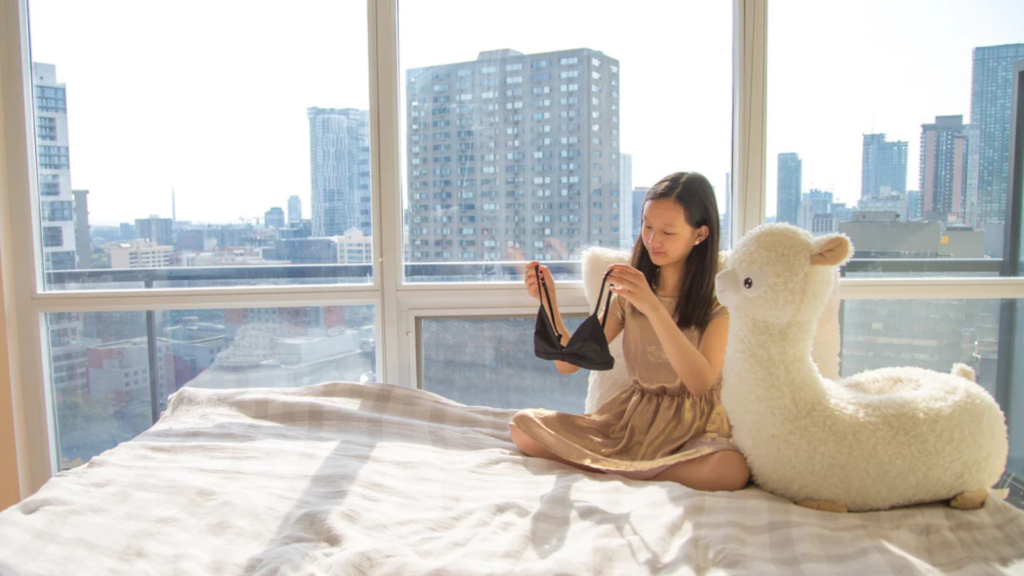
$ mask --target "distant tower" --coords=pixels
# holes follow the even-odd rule
[[[974,222],[967,222],[964,213],[967,184],[968,128],[963,124],[961,115],[937,116],[935,123],[922,124],[919,186],[922,194],[924,219],[930,221],[967,223],[973,226]]]
[[[726,172],[725,177],[725,195],[724,193],[725,203],[724,212],[720,212],[720,228],[719,232],[720,240],[720,248],[724,250],[729,249],[732,243],[731,224],[732,203],[731,188],[731,173]]]
[[[978,217],[982,222],[1005,222],[1006,200],[1011,132],[1011,110],[1013,87],[1013,62],[1024,57],[1024,43],[1006,45],[977,47],[973,50],[972,67],[971,104],[970,124],[976,132],[969,150],[977,164],[977,174],[970,184],[976,197]]]
[[[273,207],[264,213],[264,225],[268,228],[273,228],[280,229],[285,227],[285,214],[283,209],[279,207]]]
[[[175,194],[174,189],[172,186],[172,222],[176,222],[176,209]]]
[[[76,263],[78,269],[86,269],[91,268],[91,251],[90,228],[88,216],[88,190],[72,190],[75,216],[74,222],[76,255],[77,260]]]
[[[632,192],[632,235],[634,243],[640,236],[640,231],[643,219],[643,208],[644,200],[650,187],[635,187]]]
[[[42,234],[43,262],[45,271],[76,269],[76,251],[73,200],[70,169],[68,123],[65,84],[57,82],[55,65],[35,62],[33,66],[33,74],[35,101],[37,166],[39,182],[39,198]]]
[[[908,142],[901,141],[887,142],[885,134],[881,133],[863,134],[862,163],[862,181],[861,198],[871,198],[879,195],[883,187],[889,187],[890,191],[905,195],[908,155]]]
[[[152,215],[148,218],[135,220],[136,226],[136,237],[139,239],[148,239],[155,245],[173,246],[172,219],[161,218],[156,215]]]
[[[619,209],[619,237],[620,247],[624,249],[632,249],[635,239],[632,235],[633,227],[632,217],[633,211],[631,195],[632,191],[632,156],[628,154],[621,154],[619,171],[620,175],[620,183],[618,195]]]
[[[371,232],[371,202],[369,169],[369,112],[365,110],[347,109],[332,109],[311,107],[307,109],[310,131],[312,191],[311,197],[313,235],[319,237],[341,235],[353,228],[361,229],[367,237]]]
[[[777,185],[777,199],[776,222],[785,222],[796,225],[798,221],[798,215],[800,208],[802,184],[802,162],[797,153],[779,153],[778,158]]]
[[[288,206],[287,220],[289,225],[297,224],[302,220],[301,209],[301,201],[298,195],[293,195],[289,197],[287,206]]]

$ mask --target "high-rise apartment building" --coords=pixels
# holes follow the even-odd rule
[[[35,101],[36,141],[44,270],[68,270],[76,268],[76,262],[73,196],[71,185],[66,92],[65,84],[57,82],[55,65],[33,62],[33,81]]]
[[[314,237],[339,236],[352,229],[357,229],[369,236],[371,232],[371,213],[368,112],[364,110],[320,108],[312,107],[307,110],[310,129],[310,145],[312,188],[312,221]]]
[[[923,202],[921,192],[912,190],[907,192],[906,199],[906,216],[905,221],[918,221],[923,220]]]
[[[271,228],[281,229],[285,227],[285,214],[283,209],[279,207],[273,207],[264,213],[264,224],[266,228]]]
[[[40,225],[42,236],[43,266],[46,271],[74,270],[78,264],[76,252],[75,204],[71,181],[66,89],[65,84],[57,82],[56,67],[52,64],[32,63],[36,134],[37,168],[39,189]],[[87,380],[84,361],[86,349],[82,339],[83,321],[80,312],[47,313],[46,323],[49,340],[51,365],[51,383],[58,399],[68,396],[79,397],[86,392]]]
[[[973,52],[970,121],[977,133],[970,135],[978,141],[969,143],[971,153],[975,157],[970,161],[977,164],[976,183],[972,180],[969,186],[972,195],[976,186],[978,218],[980,222],[1005,222],[1009,151],[1013,61],[1024,58],[1024,44],[976,47]]]
[[[944,222],[957,222],[964,223],[966,198],[968,134],[961,115],[953,116],[937,116],[935,123],[922,124],[919,186],[923,196],[924,220]]]
[[[643,204],[650,187],[634,187],[630,201],[632,208],[632,243],[639,237],[643,221]]]
[[[142,219],[136,219],[135,223],[136,231],[136,238],[150,240],[154,245],[173,246],[172,218],[161,218],[156,215],[152,215],[148,218]]]
[[[632,154],[621,154],[620,158],[619,175],[620,180],[619,191],[619,230],[620,234],[619,245],[621,249],[631,249],[636,238],[631,236],[633,225],[633,211],[630,199],[632,189]]]
[[[289,225],[298,224],[302,219],[301,201],[300,197],[296,195],[293,195],[288,198],[287,208],[288,206],[287,221]]]
[[[136,229],[134,224],[128,223],[120,223],[119,228],[119,240],[132,240],[136,239]]]
[[[509,49],[481,52],[476,60],[407,70],[407,166],[409,178],[409,260],[414,261],[478,261],[520,257],[543,260],[571,258],[588,245],[618,246],[620,241],[621,181],[619,143],[619,62],[596,50],[578,49],[529,55]]]
[[[77,268],[82,269],[86,269],[91,268],[91,243],[88,204],[88,190],[72,190],[75,215],[75,241],[77,262]]]
[[[885,134],[864,134],[863,139],[862,162],[862,181],[861,198],[877,196],[885,186],[891,191],[906,194],[906,180],[908,157],[908,143],[902,141],[886,142]]]
[[[777,215],[776,222],[786,222],[794,225],[798,224],[798,212],[801,200],[802,186],[802,162],[797,153],[780,153],[778,157],[777,196]]]
[[[822,217],[826,218],[832,218],[831,211],[833,203],[833,193],[816,189],[812,189],[807,193],[803,193],[799,209],[797,223],[798,226],[813,233],[822,233],[827,231],[821,221]]]

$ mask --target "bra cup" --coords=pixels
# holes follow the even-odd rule
[[[534,335],[535,351],[538,355],[542,354],[549,355],[559,355],[562,351],[561,343],[557,339],[555,332],[548,316],[542,307],[538,313]]]
[[[574,348],[608,352],[608,345],[604,335],[604,330],[595,316],[590,316],[584,322],[570,340],[569,344],[565,347],[567,351]],[[577,334],[581,337],[577,339]]]
[[[538,313],[534,337],[535,355],[541,359],[565,361],[583,368],[594,370],[611,370],[614,365],[614,359],[610,353],[603,327],[596,315],[589,316],[570,338],[566,346],[562,347],[556,339],[556,334],[545,311],[541,309]]]
[[[561,344],[561,337],[553,325],[544,307],[542,299],[535,326],[534,340],[536,357],[547,360],[561,360],[583,368],[595,370],[611,370],[614,365],[614,358],[611,356],[601,320],[597,315],[598,310],[586,318],[564,347]],[[604,316],[606,321],[611,294],[609,293]],[[604,285],[598,300],[600,302],[604,292]],[[545,297],[548,291],[541,282]],[[538,268],[538,278],[540,273]]]

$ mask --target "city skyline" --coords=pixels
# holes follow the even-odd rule
[[[558,132],[580,133],[579,122],[572,128],[573,118],[590,118],[590,92],[596,107],[602,95],[599,85],[611,80],[611,87],[605,99],[611,102],[611,109],[593,111],[594,129],[599,129],[602,116],[611,120],[612,137],[607,138],[608,150],[593,152],[594,168],[599,170],[602,155],[612,159],[611,178],[614,214],[607,216],[622,228],[611,227],[623,247],[629,243],[625,235],[631,224],[622,215],[632,216],[624,201],[631,188],[628,178],[620,183],[619,178],[631,170],[631,156],[618,153],[619,65],[616,59],[610,59],[605,82],[601,82],[601,62],[606,57],[601,51],[577,50],[525,55],[510,49],[481,53],[475,61],[437,65],[408,71],[409,81],[417,92],[415,99],[411,94],[406,108],[412,133],[408,137],[407,159],[411,176],[428,180],[410,182],[410,188],[424,187],[447,189],[451,180],[429,180],[430,170],[416,166],[421,162],[430,163],[429,149],[425,144],[451,132],[433,133],[451,126],[451,110],[459,112],[458,125],[465,129],[459,132],[459,151],[473,151],[474,147],[495,149],[500,147],[498,125],[511,124],[508,133],[515,139],[521,131],[527,148],[541,148],[555,144],[589,146],[578,137],[560,137],[561,142],[544,135],[551,133],[552,113],[547,111],[555,100],[539,100],[563,82],[560,92],[574,92],[583,92],[583,112],[561,110],[560,117],[571,124],[560,123]],[[980,122],[965,126],[961,115],[937,116],[934,123],[921,124],[919,191],[907,191],[909,143],[903,141],[887,142],[885,133],[864,134],[861,161],[861,197],[857,204],[860,210],[893,211],[906,222],[908,213],[932,221],[977,225],[979,175],[1005,172],[1005,166],[1000,166],[999,155],[984,151],[986,147],[996,150],[1007,147],[1008,130],[1002,131],[1000,123],[1009,112],[1005,105],[1010,87],[1007,70],[1015,55],[1024,55],[1024,45],[980,47],[973,49],[975,61],[985,61],[986,66],[975,74],[972,80],[972,109],[983,108],[987,115],[977,112]],[[367,112],[353,109],[325,109],[313,107],[308,109],[313,181],[312,237],[337,237],[351,229],[360,229],[366,237],[370,233],[369,210]],[[852,220],[852,210],[843,202],[833,202],[833,192],[811,188],[810,193],[801,193],[802,163],[797,153],[780,153],[779,166],[792,164],[786,177],[787,197],[795,196],[796,206],[787,208],[799,212],[796,224],[815,233],[835,231],[838,224]],[[460,239],[459,246],[472,246],[471,251],[462,251],[454,258],[453,240],[444,240],[449,251],[426,252],[412,251],[413,260],[476,260],[477,233],[475,227],[458,229],[460,234],[473,233]],[[136,219],[137,237],[151,240],[154,244],[171,245],[171,219]],[[562,170],[569,174],[578,173],[583,177],[562,177],[561,196],[580,196],[571,182],[567,191],[565,181],[589,182],[590,163],[580,165],[564,162],[580,157],[580,150],[561,150]],[[477,179],[465,175],[488,171],[487,167],[480,168],[473,153],[456,156],[460,165],[458,188],[471,191],[458,193],[459,200],[474,199]],[[455,223],[451,192],[424,191],[411,193],[412,200],[432,199],[426,204],[413,204],[410,210],[429,209],[430,214],[446,206],[452,215],[438,221]],[[67,117],[63,102],[64,84],[55,84],[53,65],[37,64],[37,69],[45,71],[37,77],[37,89],[42,91],[37,107],[51,101],[44,98],[58,85],[60,92],[60,119],[66,123]],[[544,241],[532,242],[534,248],[554,237],[570,246],[568,252],[553,257],[562,258],[575,253],[586,244],[615,245],[616,239],[596,240],[592,238],[565,241],[564,233],[573,233],[574,229],[559,229],[557,236],[552,228],[543,230]],[[475,203],[459,203],[458,223],[469,222],[493,225],[501,221],[504,210],[496,217],[485,214],[467,215],[466,210],[473,212]],[[38,130],[42,140],[67,139],[67,127],[62,125],[60,130],[42,122],[48,118],[40,116]],[[264,226],[283,229],[284,213],[278,206],[266,212]],[[511,178],[524,184],[513,188],[531,188],[526,195],[533,198],[537,180],[551,182],[553,177],[532,178],[534,186],[530,186],[528,177]],[[159,239],[142,224],[159,220],[165,225],[166,233]],[[516,242],[482,243],[491,246],[508,246],[530,250],[528,242],[518,236]],[[580,60],[584,66],[583,77],[592,67],[594,77],[579,90]],[[544,56],[556,57],[560,68],[561,80],[554,78],[548,68],[552,66],[552,59],[537,59]],[[528,162],[523,151],[505,154],[513,164]],[[481,179],[480,187],[501,188],[501,178]],[[457,72],[458,97],[449,96],[451,72]],[[440,246],[438,239],[431,241],[409,238],[413,246]],[[982,185],[982,196],[999,196],[990,183]],[[492,235],[506,236],[512,233],[506,227],[503,235],[500,226],[485,229]],[[534,215],[533,222],[556,222],[554,214],[543,216]],[[530,212],[550,213],[545,204],[533,203]],[[514,80],[532,87],[530,95],[518,86],[506,86]],[[479,193],[481,201],[489,194],[498,198],[510,195],[499,191]],[[1003,217],[990,207],[988,211],[988,221],[999,221]],[[414,223],[433,223],[434,217],[413,216]],[[433,168],[433,175],[452,175],[451,168]],[[552,195],[546,184],[540,184],[536,196]],[[532,159],[552,157],[552,151],[531,153]],[[552,165],[534,163],[531,170],[550,171]],[[452,227],[431,231],[450,239]],[[526,164],[506,166],[506,170],[526,172]],[[433,151],[453,149],[451,144],[432,144]],[[526,64],[532,71],[530,82],[522,82]],[[427,227],[410,229],[413,236],[426,234]],[[584,207],[584,221],[591,225],[588,202]],[[533,259],[550,259],[553,255],[534,252]],[[507,209],[523,210],[528,205],[504,204]],[[60,168],[68,172],[66,147]],[[561,222],[581,222],[570,215],[561,217]],[[326,217],[338,222],[328,230],[324,223]],[[479,159],[502,162],[494,153]],[[433,162],[450,161],[452,156],[433,157]],[[432,118],[433,130],[425,131],[427,117]],[[969,154],[974,160],[971,176],[967,167]],[[81,222],[75,221],[76,236],[82,235]],[[502,259],[495,250],[485,259]],[[526,138],[542,128],[541,138]],[[779,196],[781,202],[783,175],[780,171]],[[603,132],[597,132],[593,144],[599,144]],[[75,191],[76,197],[84,198],[88,191]],[[518,139],[504,145],[519,148]],[[76,215],[87,212],[84,208],[75,206]],[[327,202],[322,199],[329,191],[333,199]],[[501,108],[512,110],[511,115],[502,115]],[[333,182],[331,190],[325,190],[325,181]],[[529,107],[523,106],[531,95],[534,99]],[[807,204],[808,199],[827,197],[828,201],[813,200]],[[568,98],[562,96],[560,106],[565,107]],[[483,103],[489,97],[502,102]],[[581,97],[569,97],[579,106]],[[275,210],[281,215],[271,220],[270,216]],[[289,196],[289,203],[299,200],[297,196]],[[174,208],[174,192],[172,187],[172,215]],[[909,205],[914,203],[923,204],[916,209]],[[53,162],[42,158],[40,168],[47,162]],[[592,235],[589,226],[585,231],[588,237]],[[583,150],[582,158],[592,157]],[[600,182],[600,176],[594,176],[594,182]],[[492,109],[492,116],[482,113]],[[518,198],[524,191],[514,191]],[[504,95],[497,89],[505,86]],[[507,215],[504,223],[513,222]],[[594,220],[600,221],[601,215],[595,215]],[[600,190],[594,189],[595,199]],[[500,203],[487,206],[502,207]],[[485,136],[479,143],[480,133]],[[968,141],[974,142],[969,150]]]
[[[862,257],[959,257],[963,258],[1002,257],[1004,246],[1007,176],[1009,150],[1013,63],[1024,55],[1024,43],[974,48],[973,53],[971,92],[972,123],[965,124],[962,115],[941,115],[920,125],[917,191],[907,189],[909,141],[888,141],[884,133],[864,134],[861,158],[861,193],[855,209],[837,200],[832,192],[811,188],[809,193],[799,194],[802,165],[796,152],[778,154],[778,221],[791,221],[793,197],[797,196],[798,226],[817,234],[841,230],[867,243],[855,242]],[[886,238],[888,245],[878,245],[878,238]]]
[[[99,148],[77,142],[96,141],[89,133],[102,127],[95,115],[108,108],[98,109],[90,104],[99,94],[97,81],[110,77],[102,73],[107,59],[101,57],[85,60],[91,49],[96,50],[95,56],[107,55],[112,47],[104,40],[80,37],[71,17],[57,22],[59,14],[76,14],[80,8],[58,2],[38,0],[33,3],[33,55],[36,60],[45,62],[48,54],[69,56],[68,62],[58,62],[62,82],[73,76],[76,84],[72,91],[73,110],[70,137],[76,150],[74,185],[76,189],[90,189],[91,222],[101,225],[117,225],[147,214],[170,215],[170,191],[173,186],[178,190],[178,219],[200,223],[230,223],[240,221],[237,212],[244,211],[247,218],[261,217],[267,207],[284,205],[288,196],[299,195],[306,204],[310,203],[308,150],[297,187],[289,187],[265,196],[252,194],[252,205],[233,206],[230,212],[213,212],[221,202],[217,194],[203,198],[178,178],[168,177],[158,186],[156,180],[166,175],[167,170],[154,170],[134,183],[142,182],[150,193],[116,196],[117,186],[105,186],[102,181],[116,176],[108,172],[101,173],[101,165],[92,166],[89,159],[100,152]],[[851,191],[860,185],[859,178],[844,177],[843,173],[859,175],[860,167],[843,155],[830,152],[838,149],[832,143],[839,143],[843,148],[859,147],[859,139],[864,133],[883,132],[893,139],[915,142],[918,137],[921,124],[938,115],[969,114],[971,51],[974,47],[1007,43],[1019,40],[1009,24],[1014,13],[1024,15],[1024,9],[1008,2],[976,5],[968,15],[956,14],[956,10],[936,10],[927,14],[934,22],[935,36],[955,24],[960,33],[945,37],[933,60],[920,63],[921,69],[906,70],[901,83],[909,85],[916,79],[918,86],[912,90],[885,90],[897,94],[895,98],[890,94],[875,106],[877,120],[862,121],[856,130],[848,129],[849,122],[841,118],[846,136],[839,140],[840,126],[836,126],[824,147],[814,138],[816,151],[802,151],[801,157],[805,164],[803,178],[805,191],[811,187],[833,191],[837,201],[856,202],[857,194]],[[298,122],[299,141],[308,142],[301,111],[310,106],[365,107],[368,100],[357,69],[365,69],[361,58],[344,58],[342,75],[346,81],[355,78],[356,82],[343,82],[339,76],[325,77],[309,65],[289,72],[286,77],[297,78],[325,96],[298,98],[296,109],[285,111],[276,109],[260,118],[273,121],[265,124],[264,129],[278,135],[282,112],[287,112],[289,128],[280,135],[295,134]],[[768,207],[767,216],[775,214],[775,164],[772,160],[781,149],[774,151],[776,138],[783,134],[793,139],[800,133],[806,133],[811,122],[801,121],[814,117],[820,105],[810,106],[800,115],[789,114],[785,110],[794,108],[795,102],[774,99],[771,92],[769,96]],[[459,58],[440,60],[434,57],[434,62],[470,60],[477,51],[464,48],[468,43],[428,42],[424,38],[436,39],[429,27],[406,26],[403,30],[402,70],[407,69],[435,54],[458,54]],[[837,57],[837,62],[851,63],[851,58],[864,57],[853,69],[862,70],[874,65],[873,71],[892,78],[895,64],[887,65],[872,56],[879,55],[909,57],[919,50],[909,38],[894,36],[893,45],[880,48],[866,45],[863,51],[838,50],[839,40],[831,39],[824,45],[832,49],[820,51]],[[632,146],[629,141],[646,133],[635,131],[637,126],[644,128],[643,124],[634,121],[646,106],[635,109],[627,108],[638,92],[624,91],[622,150],[634,154],[634,185],[650,185],[665,170],[650,168],[654,157],[639,146]],[[836,10],[827,6],[808,6],[805,14],[793,15],[789,10],[798,11],[799,6],[772,5],[773,31],[832,15]],[[774,89],[787,84],[787,100],[793,90],[804,84],[806,80],[789,85],[784,81],[791,77],[798,59],[790,60],[788,67],[777,67],[792,53],[786,46],[778,47],[773,44],[770,51],[769,66],[770,86]],[[144,50],[131,56],[143,84],[150,82],[157,86],[166,86],[171,77],[160,80],[161,72],[153,63],[170,63],[171,56],[155,50],[148,52]],[[897,122],[885,122],[882,117],[891,117],[914,102],[910,95],[929,92],[925,102],[943,100],[960,103],[953,105],[928,104]],[[527,53],[530,45],[551,44],[552,40],[537,34],[520,31],[508,46]],[[725,188],[721,177],[714,178],[715,170],[683,162],[671,166],[700,171],[711,177],[719,196]],[[937,68],[941,68],[943,81],[951,84],[952,90],[928,90],[934,83],[920,82]],[[505,47],[502,38],[470,28],[470,38],[486,37],[490,40],[479,49]],[[618,39],[609,38],[598,44],[590,41],[579,44],[611,53],[609,46],[623,43]],[[346,54],[336,44],[341,39],[332,39],[333,44],[318,45],[314,53]],[[176,18],[172,10],[158,7],[141,11],[147,23],[154,14]],[[185,85],[210,76],[214,72],[207,66],[200,66],[191,76],[190,82],[179,82]],[[411,3],[403,6],[402,19],[422,14],[423,7]],[[252,70],[253,63],[243,59],[238,66],[243,70],[220,70],[230,77]],[[916,11],[913,7],[899,6],[890,20],[899,21],[900,16],[912,17]],[[865,18],[872,13],[874,4],[868,3],[858,12],[848,15],[855,20]],[[344,46],[355,53],[365,53],[365,45],[348,38]],[[567,40],[592,38],[571,27],[564,36]],[[867,36],[879,35],[896,24],[880,22]],[[721,17],[723,23],[732,18],[729,9],[722,14],[701,13],[705,20]],[[640,59],[627,61],[620,55],[624,67],[651,66]],[[912,145],[907,163],[911,166],[917,166],[919,153]],[[208,215],[197,212],[196,201],[201,198],[211,211]],[[199,57],[199,50],[190,50],[179,56],[184,61]],[[476,9],[467,6],[458,21],[472,17]],[[834,66],[821,69],[826,78],[835,77]],[[211,13],[211,20],[228,16],[226,11]],[[238,127],[233,114],[225,114],[230,126]],[[280,71],[279,57],[270,59],[274,64],[272,71]],[[725,160],[727,173],[728,147],[727,143],[721,155]],[[769,39],[770,44],[786,34],[776,33]],[[827,151],[832,158],[822,163],[821,154]],[[946,98],[933,92],[948,92],[956,98]],[[837,163],[846,165],[840,171],[828,167]],[[708,68],[709,62],[701,61],[691,65]],[[811,26],[809,33],[820,35],[825,33]],[[263,13],[253,13],[252,18],[269,18]],[[179,80],[189,80],[189,76],[178,71]],[[871,98],[863,108],[869,108],[878,98]],[[700,133],[700,123],[687,133]],[[715,61],[729,66],[727,57]],[[157,122],[156,129],[167,126],[165,122]],[[731,94],[731,88],[727,83],[722,86]],[[628,54],[637,54],[636,48],[630,48]],[[787,117],[784,130],[779,122]],[[219,49],[216,45],[209,45],[214,53]],[[717,45],[728,48],[729,41]],[[847,70],[842,73],[848,78],[851,71]],[[115,208],[125,214],[118,217]],[[193,95],[187,102],[198,101]],[[821,56],[808,54],[804,56],[816,58]],[[243,41],[249,38],[243,30]],[[273,180],[282,174],[278,174],[267,179]],[[856,112],[863,120],[864,112]],[[943,56],[953,55],[952,61]],[[835,100],[835,106],[844,100]],[[115,21],[117,14],[111,13]]]
[[[79,26],[84,21],[123,22],[124,7],[86,7],[49,0],[35,0],[32,13],[33,60],[59,64],[63,81],[76,86],[72,144],[91,148],[76,155],[74,187],[89,189],[93,223],[112,226],[148,214],[170,215],[170,188],[176,189],[178,220],[208,223],[229,223],[261,216],[268,207],[282,205],[290,195],[299,195],[306,206],[311,206],[307,107],[369,108],[364,6],[349,10],[326,3],[305,3],[286,13],[247,5],[245,28],[232,24],[232,45],[226,48],[215,29],[237,21],[237,10],[213,5],[200,23],[170,8],[133,5],[129,16],[141,20],[102,37]],[[508,30],[491,30],[468,23],[487,10],[472,3],[457,3],[453,22],[466,30],[460,37],[436,34],[437,27],[403,25],[401,75],[408,69],[439,63],[472,60],[482,50],[510,48],[526,53],[582,48],[629,55],[632,81],[659,85],[659,90],[622,96],[638,101],[630,106],[631,134],[623,130],[622,150],[631,151],[628,141],[648,142],[637,148],[644,158],[633,161],[634,181],[650,184],[671,171],[684,169],[704,172],[721,191],[731,152],[731,5],[665,6],[658,9],[674,21],[701,19],[721,31],[681,38],[666,34],[652,36],[646,45],[594,33],[630,21],[651,29],[642,14],[615,16],[596,2],[584,14],[572,6],[528,1],[510,17]],[[124,141],[107,137],[103,118],[123,117],[136,104],[108,102],[113,70],[132,69],[134,88],[147,94],[147,118],[161,110],[148,130],[159,135],[146,153],[115,145]],[[688,93],[684,77],[665,77],[651,55],[670,52],[702,55],[687,60],[681,70],[712,80],[713,89]],[[679,128],[704,121],[713,117],[718,128],[701,139],[656,144],[644,126],[664,130],[666,120]],[[422,22],[430,7],[411,2],[402,4],[402,21]],[[269,28],[298,30],[287,43],[268,45],[263,31]],[[196,41],[170,51],[159,46],[177,46],[176,34],[198,27]],[[225,170],[224,166],[274,167],[255,175]],[[127,43],[136,49],[108,67],[111,54]],[[530,14],[530,6],[549,14],[539,27]],[[192,90],[205,84],[234,87],[226,91]],[[246,190],[244,204],[230,198],[235,190]],[[203,135],[231,134],[230,144]],[[115,164],[111,148],[126,156]],[[228,51],[231,63],[213,56]],[[236,88],[252,86],[238,99]],[[667,118],[659,119],[656,110],[666,110]],[[661,25],[667,32],[675,28],[667,22]]]
[[[1024,22],[1024,4],[1011,2],[981,2],[967,5],[949,1],[936,2],[865,2],[852,6],[823,2],[773,2],[769,13],[767,121],[767,216],[776,214],[776,156],[783,152],[799,152],[802,160],[804,193],[812,188],[831,191],[837,201],[853,205],[860,198],[862,138],[864,134],[885,133],[888,140],[910,142],[907,165],[913,170],[919,165],[921,125],[934,121],[935,116],[963,115],[966,123],[970,114],[973,48],[1024,42],[1018,23]],[[842,27],[813,25],[808,23],[843,21]],[[916,189],[916,174],[910,174],[907,187]]]

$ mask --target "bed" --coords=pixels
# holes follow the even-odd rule
[[[385,385],[330,383],[306,387],[216,390],[185,387],[171,396],[166,412],[149,431],[49,480],[36,494],[0,513],[0,575],[77,574],[647,574],[1024,574],[1024,512],[994,498],[981,510],[965,512],[935,504],[885,512],[840,515],[804,509],[752,487],[733,493],[700,493],[675,484],[631,481],[614,476],[584,473],[557,463],[522,456],[510,441],[506,425],[512,411],[462,405],[424,391]]]

